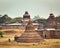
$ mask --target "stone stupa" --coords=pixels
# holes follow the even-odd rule
[[[50,28],[57,28],[57,21],[53,13],[50,13],[50,15],[46,22],[47,23],[47,27]]]
[[[40,33],[36,32],[31,20],[29,20],[28,24],[26,26],[24,33],[20,36],[19,37],[15,36],[15,41],[20,42],[39,42],[43,41],[43,38],[38,34]]]

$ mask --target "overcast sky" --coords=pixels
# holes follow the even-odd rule
[[[8,14],[10,17],[15,18],[13,17],[24,16],[22,15],[26,12],[24,11],[28,11],[31,17],[33,18],[33,17],[38,15],[42,18],[48,18],[48,17],[51,12],[54,13],[55,16],[60,15],[60,0],[0,0],[0,13],[1,15]]]

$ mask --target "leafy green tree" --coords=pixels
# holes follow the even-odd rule
[[[8,22],[12,19],[6,14],[0,17],[0,23],[10,23]]]
[[[9,23],[9,22],[11,19],[6,13],[2,18],[4,21],[4,23]]]

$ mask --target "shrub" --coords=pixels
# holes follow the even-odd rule
[[[0,31],[0,37],[3,37],[3,31]]]

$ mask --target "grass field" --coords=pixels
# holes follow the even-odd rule
[[[6,36],[5,34],[3,38],[0,38],[0,48],[60,48],[60,39],[44,39],[44,41],[43,42],[33,43],[25,43],[15,42],[14,39],[14,35],[16,34],[7,34]],[[11,40],[11,42],[8,42],[9,37]]]
[[[45,41],[44,42],[34,43],[20,43],[12,41],[10,42],[6,41],[4,42],[0,42],[0,48],[60,48],[60,39],[45,39]]]

